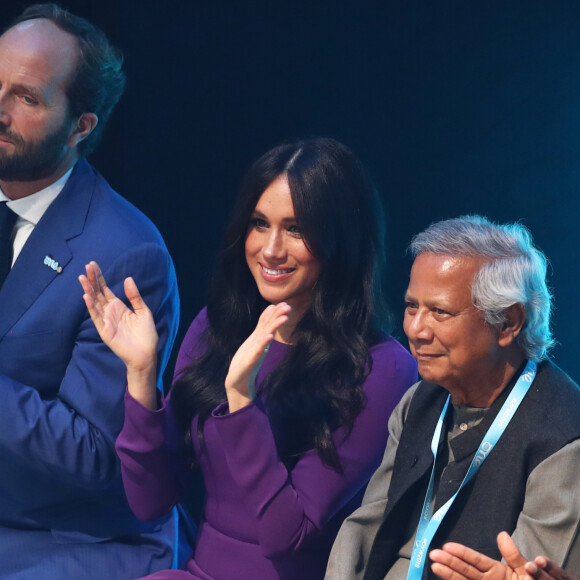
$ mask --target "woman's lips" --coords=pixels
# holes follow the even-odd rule
[[[266,281],[275,282],[283,280],[290,276],[295,270],[295,268],[275,268],[277,269],[267,267],[260,263],[260,269],[262,276]]]

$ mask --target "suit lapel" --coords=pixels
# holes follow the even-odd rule
[[[28,239],[0,291],[0,339],[9,331],[20,318],[41,296],[44,291],[60,273],[59,268],[64,269],[73,257],[68,244],[69,240],[81,234],[83,229],[93,192],[95,179],[94,174],[89,164],[85,160],[78,162],[62,191],[48,208]]]

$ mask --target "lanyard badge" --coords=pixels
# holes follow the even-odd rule
[[[484,437],[457,492],[433,515],[434,501],[434,481],[437,452],[446,413],[451,399],[449,395],[438,421],[431,444],[431,449],[433,456],[433,465],[430,479],[416,535],[408,573],[407,580],[421,580],[424,570],[430,544],[445,515],[453,503],[458,494],[476,473],[497,443],[529,389],[535,377],[537,370],[537,363],[533,361],[528,361],[516,384]]]

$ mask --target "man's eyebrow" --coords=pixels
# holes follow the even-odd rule
[[[25,93],[33,96],[39,99],[43,98],[42,97],[42,91],[35,87],[28,85],[23,84],[20,83],[12,85],[12,92],[19,94]]]

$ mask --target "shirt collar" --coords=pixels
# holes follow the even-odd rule
[[[11,200],[0,190],[0,201],[7,201],[9,208],[21,218],[35,225],[39,222],[43,215],[50,205],[63,189],[73,169],[73,167],[62,176],[62,177],[52,184],[45,188],[35,193],[17,200]]]

